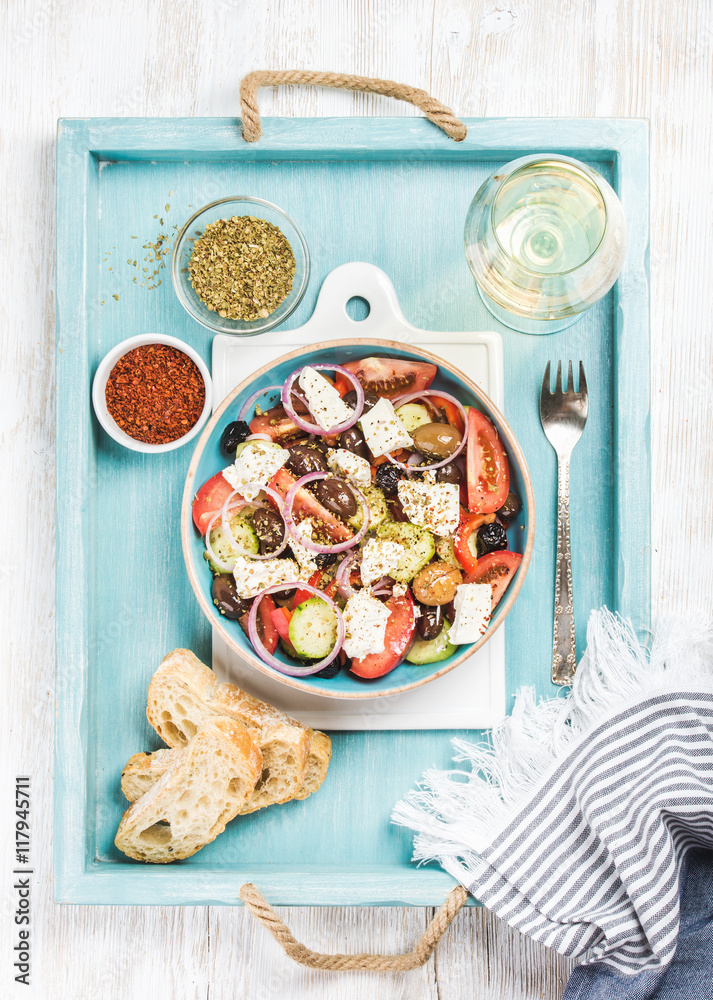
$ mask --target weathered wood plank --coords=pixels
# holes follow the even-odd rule
[[[391,77],[427,87],[462,115],[629,115],[652,118],[652,345],[653,571],[655,611],[709,610],[713,584],[713,548],[710,529],[713,471],[713,341],[710,335],[713,202],[710,185],[713,37],[711,9],[704,0],[677,7],[664,0],[530,1],[514,5],[446,0],[430,4],[361,0],[345,7],[320,0],[182,2],[129,0],[114,7],[77,0],[71,6],[49,2],[0,4],[2,43],[3,178],[14,209],[0,219],[3,253],[0,281],[2,366],[0,372],[2,472],[14,499],[0,510],[2,541],[2,647],[7,697],[0,700],[0,724],[12,741],[0,781],[1,801],[10,802],[10,774],[30,771],[35,780],[35,857],[40,871],[34,887],[35,986],[16,995],[42,998],[119,996],[138,998],[167,994],[178,998],[269,997],[299,988],[306,997],[317,978],[281,965],[281,985],[268,989],[272,965],[280,962],[270,938],[238,910],[206,910],[57,908],[50,901],[52,674],[52,574],[46,563],[52,544],[53,468],[53,119],[61,115],[237,115],[237,83],[243,71],[264,66],[342,69]],[[441,997],[558,997],[563,981],[563,963],[531,946],[483,912],[460,914],[436,960]],[[296,936],[319,946],[405,948],[419,933],[400,910],[293,910],[286,913]],[[288,87],[261,95],[263,114],[414,114],[413,109],[387,99]],[[376,993],[385,998],[438,995],[431,971],[367,984],[356,977],[324,977],[319,994],[339,999]],[[17,243],[19,223],[33,254],[7,253]]]

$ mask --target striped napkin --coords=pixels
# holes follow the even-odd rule
[[[654,633],[649,656],[641,647],[631,626],[604,609],[591,615],[585,653],[569,695],[537,703],[530,689],[518,693],[512,715],[479,746],[455,739],[456,760],[468,769],[426,772],[420,787],[397,805],[392,819],[416,831],[414,861],[436,860],[486,906],[518,930],[585,965],[599,963],[611,975],[630,977],[666,968],[673,959],[679,937],[682,864],[691,848],[713,849],[713,630],[663,622]]]

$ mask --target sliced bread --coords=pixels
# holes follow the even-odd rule
[[[121,778],[121,789],[128,800],[134,802],[154,786],[172,764],[186,750],[176,749],[161,749],[151,753],[145,752],[136,754],[130,758],[124,768]],[[325,777],[331,758],[331,739],[319,731],[310,731],[311,739],[309,759],[302,786],[293,797],[301,800],[306,798],[320,787]],[[260,807],[253,804],[260,799],[260,791],[251,796],[239,811],[246,814]]]
[[[209,720],[222,716],[236,719],[251,731],[263,754],[263,771],[253,795],[241,811],[248,812],[296,797],[302,789],[310,757],[311,730],[272,706],[253,697],[232,684],[219,683],[214,673],[189,650],[177,649],[165,657],[151,681],[148,695],[147,718],[162,739],[173,749],[186,746],[198,729]],[[316,788],[322,782],[318,779],[324,754],[319,750],[315,758],[318,764]]]
[[[332,752],[331,739],[325,734],[319,731],[310,730],[311,738],[310,751],[307,768],[302,786],[293,798],[301,800],[305,799],[320,788],[325,778],[331,760]]]
[[[178,753],[168,751],[169,757],[163,775],[124,813],[114,843],[123,853],[137,860],[155,863],[165,863],[189,857],[213,840],[238,813],[252,794],[263,768],[261,753],[247,728],[234,719],[220,717],[209,721],[200,728],[186,749]]]

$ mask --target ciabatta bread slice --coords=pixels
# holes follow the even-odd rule
[[[176,758],[186,751],[179,749],[161,749],[151,753],[145,752],[136,754],[130,758],[123,770],[121,778],[121,788],[128,801],[135,801],[148,791],[162,776]],[[302,800],[306,798],[320,787],[325,777],[331,758],[331,739],[319,731],[311,731],[311,744],[308,764],[302,786],[293,798]],[[253,811],[253,795],[240,810],[241,814]]]
[[[182,755],[184,751],[180,749],[160,749],[153,752],[143,752],[133,755],[124,767],[121,777],[121,788],[126,798],[131,802],[135,802],[155,785],[174,761]]]
[[[165,657],[151,681],[148,696],[147,719],[162,739],[172,748],[183,748],[205,723],[217,717],[226,716],[240,722],[250,730],[263,755],[263,771],[254,794],[241,812],[248,812],[294,798],[302,787],[309,759],[311,739],[309,730],[274,707],[251,696],[234,685],[219,683],[214,673],[189,650],[177,649]]]
[[[304,800],[319,789],[325,778],[332,754],[332,747],[330,738],[322,732],[311,730],[311,739],[309,759],[303,783],[299,791],[295,794],[294,799]]]
[[[262,772],[262,755],[247,729],[236,720],[222,717],[209,721],[199,730],[186,749],[172,756],[162,776],[124,813],[114,843],[123,853],[137,860],[155,863],[165,863],[190,857],[221,833],[249,799]]]

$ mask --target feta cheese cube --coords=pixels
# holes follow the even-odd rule
[[[273,476],[287,461],[289,457],[289,451],[281,447],[277,447],[265,441],[259,440],[247,442],[234,464],[223,470],[223,476],[235,490],[239,491],[246,500],[253,500],[260,491],[257,486],[247,490],[243,488],[249,484],[256,483],[261,487],[268,485]]]
[[[433,483],[405,480],[400,480],[397,487],[398,496],[407,517],[412,523],[425,527],[440,536],[446,536],[455,532],[460,518],[459,485],[444,483]]]
[[[312,540],[314,526],[311,519],[307,518],[295,525],[294,532],[290,535],[289,546],[300,567],[300,579],[307,580],[319,568],[316,559],[316,554],[303,546],[298,539],[305,539]]]
[[[455,644],[466,644],[478,641],[486,630],[491,616],[492,598],[492,588],[490,584],[460,584],[457,588],[454,600],[455,614],[453,623],[449,635],[450,641]]]
[[[238,596],[245,599],[254,597],[265,588],[298,580],[299,566],[293,559],[253,560],[240,555],[236,560],[233,572]]]
[[[367,445],[375,458],[413,445],[413,440],[408,433],[396,413],[390,400],[381,397],[371,410],[363,415],[360,420],[361,426]]]
[[[348,480],[357,486],[371,486],[371,467],[369,462],[363,457],[345,449],[329,449],[327,453],[327,460],[329,467],[335,474]]]
[[[305,395],[311,413],[315,421],[323,430],[327,430],[348,420],[353,411],[342,399],[337,390],[316,370],[308,366],[302,370],[299,379],[299,384]]]
[[[385,633],[387,621],[391,613],[382,602],[371,596],[367,590],[359,590],[349,599],[344,610],[345,636],[343,648],[347,656],[354,658],[360,658],[370,654],[383,652],[385,648]]]
[[[384,539],[369,539],[364,545],[362,551],[362,560],[360,568],[361,579],[364,586],[368,586],[385,576],[390,575],[395,572],[405,551],[404,546],[400,543]]]

